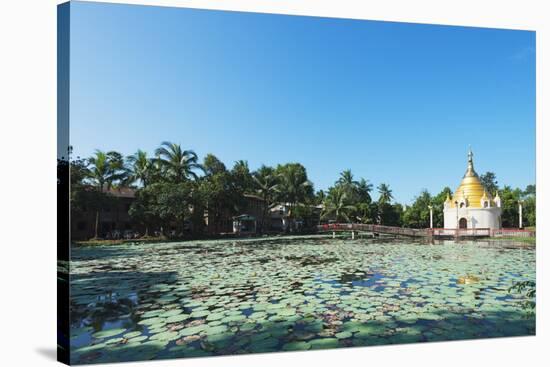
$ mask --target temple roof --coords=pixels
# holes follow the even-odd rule
[[[454,193],[452,198],[451,207],[456,207],[456,202],[460,202],[465,198],[468,202],[468,207],[475,208],[482,208],[481,201],[482,198],[486,198],[490,201],[493,199],[481,182],[478,175],[475,171],[473,161],[473,154],[470,148],[468,155],[468,162],[467,169],[460,184]]]

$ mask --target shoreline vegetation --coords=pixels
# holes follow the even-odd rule
[[[173,239],[165,237],[153,237],[133,239],[122,239],[114,240],[94,239],[79,241],[73,241],[71,245],[74,247],[99,246],[138,245],[156,244],[165,243],[181,243],[197,241],[213,242],[217,241],[246,242],[255,242],[279,240],[308,239],[333,239],[332,234],[317,234],[313,233],[307,234],[280,234],[272,234],[241,236],[229,234],[225,236],[213,236],[198,238],[187,238]],[[536,237],[493,237],[481,239],[472,239],[455,241],[456,243],[475,242],[484,242],[508,244],[511,243],[518,245],[536,245]],[[455,240],[431,240],[418,239],[408,239],[408,242],[441,243]],[[336,233],[336,239],[343,240],[352,240],[348,234]],[[383,241],[394,240],[395,236],[389,235],[385,236],[383,235],[377,238]],[[354,240],[360,240],[371,237],[363,237],[360,235]]]
[[[112,193],[117,190],[131,190],[133,197],[123,210],[129,221],[126,225],[132,229],[132,241],[150,241],[149,236],[180,240],[219,237],[221,233],[234,231],[232,224],[236,217],[250,215],[247,195],[261,203],[254,221],[254,231],[260,234],[273,233],[271,211],[278,206],[282,208],[280,233],[311,233],[313,228],[319,224],[334,222],[375,224],[411,228],[428,228],[430,224],[429,206],[433,206],[433,226],[440,229],[443,225],[443,204],[447,196],[454,194],[448,186],[434,195],[423,189],[409,206],[396,202],[390,184],[380,183],[375,187],[367,178],[356,178],[349,168],[340,172],[333,185],[325,190],[317,190],[308,176],[306,167],[297,162],[283,163],[272,167],[263,165],[255,170],[251,170],[246,160],[235,161],[231,169],[213,154],[207,154],[201,161],[195,152],[173,142],[162,142],[152,156],[140,149],[129,157],[115,151],[97,151],[89,158],[58,159],[58,177],[70,170],[70,206],[72,215],[88,215],[88,234],[81,240],[109,240],[113,225],[103,221],[110,207],[120,202]],[[530,184],[524,189],[499,184],[493,172],[487,172],[479,177],[488,193],[498,193],[502,201],[502,224],[504,228],[517,228],[519,223],[518,201],[523,201],[523,225],[532,227],[536,226],[536,186]],[[72,147],[68,148],[68,157],[72,156]],[[378,198],[373,197],[376,191]]]

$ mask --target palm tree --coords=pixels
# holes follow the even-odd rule
[[[272,206],[277,189],[278,185],[277,178],[272,167],[262,166],[252,176],[256,194],[257,194],[263,199],[265,206],[262,215],[261,223],[261,227],[262,231],[264,230],[265,220],[268,211]]]
[[[304,202],[309,193],[312,193],[313,187],[312,182],[307,179],[307,175],[304,167],[299,164],[286,164],[286,165],[278,167],[279,172],[277,176],[279,181],[276,190],[281,200],[289,204],[290,208],[289,208],[288,216],[291,220],[293,217],[293,208],[300,203]]]
[[[337,182],[338,184],[343,185],[349,187],[353,187],[358,185],[359,183],[358,182],[354,180],[354,177],[350,169],[346,170],[345,170],[340,173],[340,177]]]
[[[124,165],[124,161],[123,157],[120,153],[113,151],[106,153],[97,149],[93,156],[88,159],[88,165],[86,172],[86,178],[90,180],[99,193],[103,193],[105,190],[109,190],[115,182],[124,182],[127,176],[127,171]],[[101,204],[99,202],[96,211],[95,238],[98,238],[99,219]]]
[[[377,188],[379,195],[380,193],[379,199],[379,203],[384,204],[388,203],[392,200],[393,200],[392,190],[390,189],[388,184],[382,183],[377,187]]]
[[[148,184],[150,184],[163,181],[163,161],[159,155],[154,156],[156,157],[150,159],[149,175]]]
[[[106,153],[110,172],[109,171],[109,176],[106,182],[106,189],[109,190],[116,184],[119,186],[123,186],[127,183],[130,172],[126,166],[124,157],[121,153],[114,151],[110,151]]]
[[[129,179],[130,182],[140,182],[143,187],[145,187],[150,183],[151,173],[153,165],[153,161],[149,159],[146,152],[142,150],[138,149],[137,152],[132,155],[127,157],[127,161],[130,168],[130,172]]]
[[[323,203],[322,218],[333,217],[338,221],[342,219],[346,221],[346,222],[350,222],[350,213],[357,210],[355,206],[349,203],[348,195],[344,187],[340,186],[336,186],[329,194],[325,199]]]
[[[106,153],[97,149],[94,153],[94,155],[88,158],[88,162],[89,166],[86,175],[86,177],[91,180],[93,185],[96,187],[99,192],[102,192],[106,184],[110,177],[111,169],[108,157]]]
[[[372,201],[370,194],[372,190],[373,185],[363,178],[362,177],[358,183],[357,182],[356,189],[359,197],[359,201],[369,203]]]
[[[167,142],[163,142],[159,148],[154,152],[158,157],[165,174],[176,183],[180,183],[190,178],[198,179],[198,175],[195,172],[195,170],[202,170],[202,166],[198,162],[198,156],[193,150],[182,150],[181,146],[178,144]]]
[[[235,161],[234,165],[233,170],[239,172],[248,172],[250,171],[248,163],[248,161],[244,160],[237,160],[239,161]]]
[[[236,180],[237,185],[244,191],[247,192],[254,190],[254,185],[251,173],[249,167],[248,162],[244,160],[239,160],[235,162],[231,172]]]
[[[385,216],[388,211],[391,210],[391,205],[390,203],[393,198],[392,191],[389,187],[389,184],[381,183],[377,188],[380,195],[378,201],[378,220],[380,224],[385,224]]]

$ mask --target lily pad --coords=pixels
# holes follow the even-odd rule
[[[102,338],[107,338],[121,334],[125,332],[126,330],[127,329],[119,328],[115,328],[117,329],[112,329],[100,331],[93,334],[91,335],[95,338],[101,339]]]
[[[334,348],[339,346],[339,344],[338,339],[334,338],[323,338],[319,339],[315,339],[310,341],[311,349],[317,349]]]

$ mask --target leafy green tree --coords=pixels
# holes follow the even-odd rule
[[[524,198],[523,207],[523,219],[524,227],[535,227],[536,225],[536,199],[534,196],[530,196],[525,199]]]
[[[363,210],[365,215],[362,219],[361,221],[364,223],[371,224],[379,224],[381,220],[380,218],[379,211],[379,203],[375,201],[369,204],[365,205],[360,205]]]
[[[524,226],[528,226],[532,227],[536,226],[536,185],[528,185],[522,194],[523,204],[523,208]]]
[[[519,215],[518,202],[521,198],[521,189],[513,189],[509,186],[505,185],[500,192],[502,211],[501,217],[502,221],[502,226],[506,228],[517,228],[519,224]]]
[[[154,185],[145,186],[137,190],[135,194],[135,200],[131,205],[128,213],[134,222],[138,223],[144,227],[145,229],[144,237],[148,237],[150,226],[157,224],[159,224],[160,216],[157,215],[156,208],[157,210],[156,202],[157,196],[159,192],[160,186],[153,184]]]
[[[444,203],[447,197],[452,197],[453,194],[451,189],[448,187],[444,187],[442,191],[438,194],[432,198],[433,214],[433,224],[435,228],[444,228],[444,213],[443,211],[444,207]]]
[[[207,154],[204,159],[203,164],[203,168],[206,175],[209,176],[217,174],[226,172],[226,168],[225,164],[218,159],[215,155],[211,154]]]
[[[536,196],[536,185],[530,184],[531,185],[527,185],[526,189],[524,190],[522,194],[524,198],[527,197],[532,196]]]
[[[403,215],[403,222],[406,227],[413,228],[428,228],[430,223],[429,222],[429,206],[432,205],[432,198],[427,190],[423,190],[420,195],[416,197],[412,205],[406,209]]]
[[[498,183],[496,179],[496,175],[492,172],[488,171],[480,176],[480,180],[483,185],[491,195],[495,195],[499,188]]]
[[[158,157],[158,161],[162,169],[163,175],[169,180],[175,183],[180,183],[190,179],[198,179],[197,171],[201,171],[202,167],[198,162],[198,156],[193,150],[183,150],[179,144],[164,141],[155,153]]]
[[[70,161],[70,176],[71,192],[77,188],[85,185],[86,178],[90,176],[90,173],[88,168],[88,164],[87,160],[78,157],[75,159]],[[62,162],[67,162],[66,160]]]
[[[323,208],[321,216],[322,219],[332,219],[338,222],[342,221],[351,222],[350,214],[358,209],[351,203],[345,185],[339,185],[330,189],[328,194],[323,203]]]
[[[224,164],[212,155],[208,155],[205,159],[204,163],[206,175],[201,179],[200,184],[201,197],[203,205],[208,212],[209,227],[217,232],[222,228],[220,226],[222,218],[236,214],[240,208],[244,206],[244,189],[239,185],[240,178],[236,177],[232,172],[227,171]]]
[[[184,181],[186,182],[174,183],[156,183],[154,188],[155,202],[154,200],[153,213],[162,221],[168,225],[175,224],[180,227],[181,232],[184,233],[186,229],[185,221],[190,214],[194,203],[193,198],[193,194],[196,187],[196,184],[190,181]]]
[[[397,203],[393,205],[387,202],[377,203],[379,223],[383,225],[392,226],[402,226],[402,221],[403,207]]]

